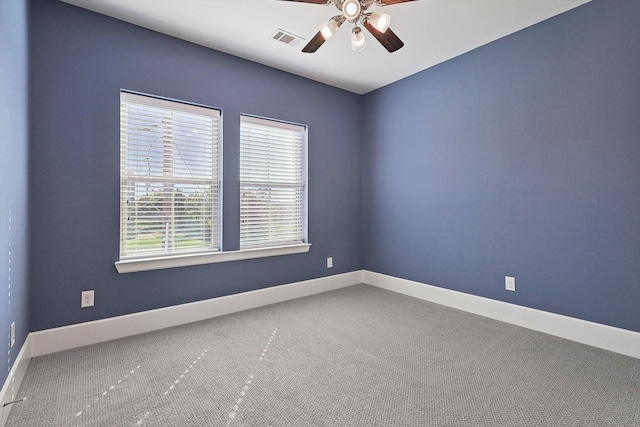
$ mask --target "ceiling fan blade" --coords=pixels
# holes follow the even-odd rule
[[[377,30],[366,18],[363,22],[363,24],[368,31],[390,52],[394,52],[398,50],[404,46],[404,44],[393,31],[389,28],[383,33]]]
[[[416,1],[414,0],[380,0],[379,3],[379,5],[384,6],[392,5],[402,3],[413,1]]]
[[[302,50],[302,52],[308,53],[312,53],[316,51],[325,41],[325,39],[322,35],[320,31],[318,31],[310,41]]]
[[[279,0],[281,1],[300,2],[304,3],[317,4],[328,4],[328,0]]]

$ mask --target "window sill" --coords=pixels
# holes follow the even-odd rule
[[[248,249],[235,251],[217,252],[202,254],[194,254],[147,258],[124,260],[115,262],[115,266],[119,274],[126,273],[189,266],[242,260],[266,257],[304,253],[309,251],[311,244],[305,243],[301,244],[264,248]]]

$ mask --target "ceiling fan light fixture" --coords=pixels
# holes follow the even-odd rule
[[[334,6],[343,13],[334,16],[328,21],[319,26],[319,30],[301,51],[305,53],[315,53],[347,20],[352,28],[351,41],[352,50],[359,51],[366,47],[366,41],[361,27],[366,28],[371,35],[390,53],[397,51],[405,45],[389,27],[391,18],[389,14],[367,11],[372,5],[387,6],[416,0],[282,0]]]
[[[333,19],[328,20],[330,21],[325,22],[319,26],[319,29],[321,33],[325,40],[327,40],[332,37],[332,36],[339,27],[338,23]]]
[[[366,46],[366,40],[363,33],[362,32],[360,27],[355,27],[352,31],[351,40],[351,44],[352,50],[357,51],[363,50]]]
[[[389,14],[374,12],[368,15],[369,21],[376,29],[382,33],[386,32],[390,25],[391,17]]]
[[[361,5],[359,0],[345,0],[342,5],[342,11],[345,18],[350,21],[354,21],[360,16],[361,12]]]

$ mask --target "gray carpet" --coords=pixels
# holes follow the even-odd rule
[[[640,360],[623,356],[364,285],[360,285],[192,324],[32,359],[19,393],[29,399],[13,406],[7,426],[228,426],[640,426]]]

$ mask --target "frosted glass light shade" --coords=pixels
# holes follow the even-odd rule
[[[379,31],[382,33],[386,32],[390,25],[391,16],[387,14],[374,12],[370,14],[369,19],[370,23]]]
[[[366,40],[364,36],[364,35],[359,27],[357,27],[352,30],[351,40],[351,44],[352,50],[357,51],[363,50],[366,46]]]
[[[330,21],[325,22],[319,26],[319,29],[321,33],[325,40],[327,40],[332,37],[332,36],[339,27],[338,23],[333,19],[328,20]]]
[[[356,20],[360,15],[361,10],[361,6],[359,0],[345,0],[342,6],[342,10],[343,14],[347,20],[352,21]]]

